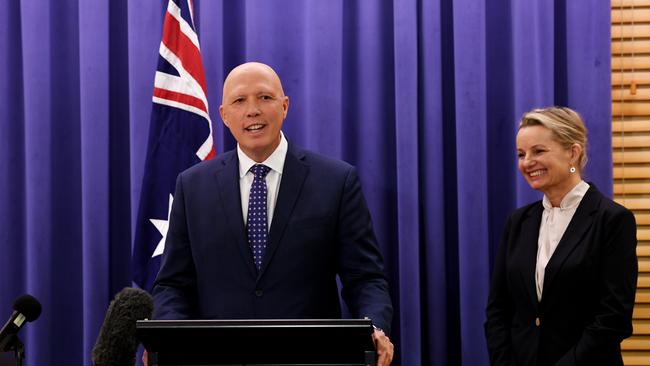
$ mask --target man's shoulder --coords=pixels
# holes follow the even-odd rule
[[[202,176],[208,174],[210,174],[225,168],[231,163],[236,163],[236,150],[231,150],[226,152],[219,154],[210,160],[202,161],[188,168],[180,174],[185,177],[196,176]]]
[[[342,160],[292,144],[290,144],[287,154],[291,155],[303,164],[309,166],[316,168],[320,171],[326,171],[332,173],[342,173],[346,174],[355,168],[352,165]],[[235,168],[238,162],[236,148],[217,155],[212,159],[208,161],[202,161],[190,167],[180,174],[184,177],[200,177],[212,174],[228,167],[233,163]]]
[[[336,171],[347,172],[353,168],[353,166],[345,161],[329,156],[294,145],[290,145],[289,152],[306,165],[317,167],[320,169],[326,169]]]

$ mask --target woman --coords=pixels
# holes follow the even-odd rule
[[[586,130],[580,116],[569,108],[554,107],[534,110],[522,116],[516,140],[519,170],[531,187],[544,193],[543,200],[518,209],[508,218],[495,262],[487,308],[486,334],[491,365],[623,365],[619,343],[633,332],[631,321],[637,280],[636,231],[635,219],[631,212],[602,195],[593,184],[588,184],[581,179],[586,160]]]

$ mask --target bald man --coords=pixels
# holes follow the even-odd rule
[[[355,318],[370,317],[377,328],[373,336],[379,357],[377,365],[390,365],[394,347],[382,329],[388,334],[392,317],[392,306],[384,273],[382,255],[378,249],[368,209],[355,169],[347,163],[310,152],[288,142],[281,130],[289,105],[289,99],[284,93],[280,79],[272,68],[264,64],[251,62],[235,67],[225,79],[220,115],[237,142],[237,148],[186,170],[178,176],[162,263],[153,291],[157,319],[230,319],[271,318],[318,319],[341,318],[341,312],[336,277],[340,276],[343,298]]]

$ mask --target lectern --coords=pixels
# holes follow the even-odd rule
[[[230,365],[299,366],[333,365],[340,366],[375,366],[376,360],[374,345],[371,337],[373,330],[371,320],[186,320],[180,321],[144,320],[137,322],[136,327],[138,337],[150,354],[150,366]]]

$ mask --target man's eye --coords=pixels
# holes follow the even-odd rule
[[[270,100],[272,99],[271,96],[265,95],[264,95],[260,97],[262,100]]]
[[[523,159],[525,156],[525,154],[523,153],[517,153],[517,157],[520,159]]]
[[[233,103],[234,104],[241,103],[243,100],[243,98],[238,98],[234,100]]]

